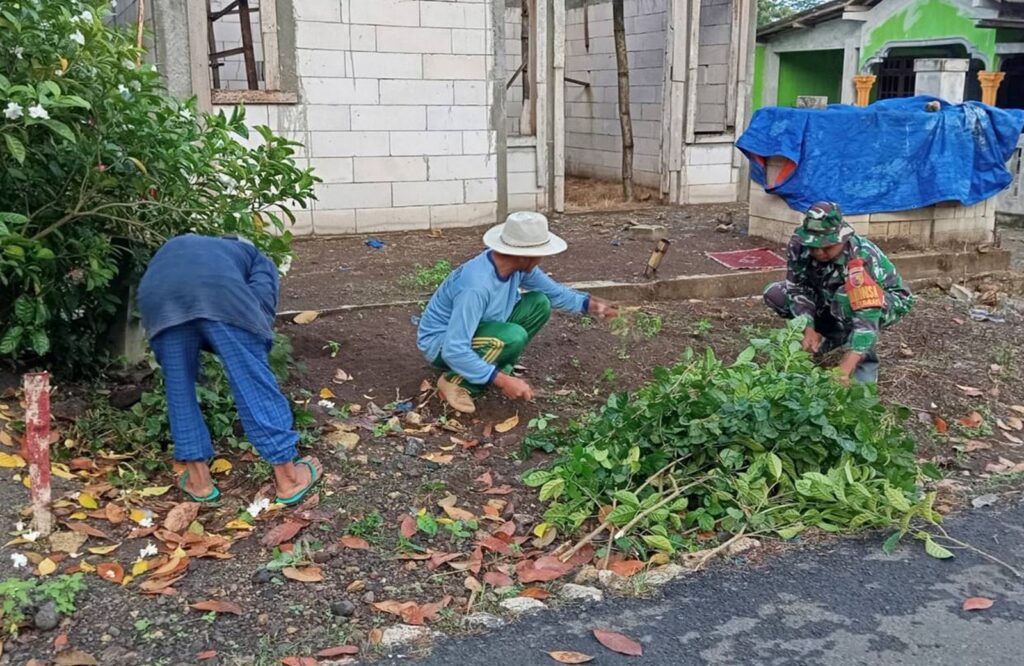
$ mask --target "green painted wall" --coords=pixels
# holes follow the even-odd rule
[[[795,106],[797,97],[805,95],[827,96],[830,103],[839,103],[841,99],[841,87],[843,67],[843,52],[842,49],[780,53],[778,96],[777,106]]]
[[[889,42],[898,41],[951,38],[965,38],[989,58],[989,66],[995,62],[995,52],[996,30],[975,27],[975,21],[959,7],[940,0],[919,0],[906,8],[893,15],[877,26],[868,34],[861,52],[861,67]]]
[[[754,75],[751,92],[752,100],[752,110],[756,110],[764,106],[763,96],[764,84],[765,45],[756,45],[754,56]]]

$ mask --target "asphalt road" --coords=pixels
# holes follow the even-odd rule
[[[1024,580],[970,552],[959,551],[955,560],[939,561],[924,555],[920,542],[909,543],[890,557],[881,552],[879,539],[844,540],[826,549],[806,550],[779,557],[757,568],[726,564],[672,583],[654,600],[617,600],[543,613],[485,635],[440,642],[422,664],[507,666],[556,664],[544,652],[551,650],[573,650],[596,656],[591,665],[632,664],[676,666],[695,664],[829,665],[1011,666],[1024,664]],[[1024,502],[1015,499],[1012,504],[972,511],[947,525],[950,533],[1024,570]],[[644,644],[644,656],[629,658],[607,651],[590,636],[593,628],[605,628],[626,633]],[[962,601],[971,596],[989,597],[996,603],[988,610],[969,612],[961,610]]]

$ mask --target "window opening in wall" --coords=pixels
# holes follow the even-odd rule
[[[207,0],[209,52],[212,88],[218,90],[224,89],[237,90],[267,90],[266,82],[264,54],[260,16],[262,3],[252,3],[248,0]],[[258,44],[253,35],[259,36]]]
[[[700,0],[698,36],[698,86],[695,134],[721,134],[731,129],[734,122],[729,111],[729,86],[732,81],[729,69],[735,65],[731,57],[733,33],[733,11],[732,0]]]
[[[888,99],[914,96],[916,80],[914,69],[915,57],[886,57],[879,67],[878,80],[878,99]]]
[[[535,14],[536,0],[520,0],[520,4],[506,7],[507,40],[506,44],[507,58],[506,69],[512,73],[506,84],[508,113],[508,134],[513,135],[532,136],[536,134],[536,77],[530,62],[530,58],[536,29],[533,18]]]
[[[1024,109],[1024,54],[1010,57],[1004,57],[1000,69],[1006,74],[997,92],[997,106],[1001,108],[1011,108]]]

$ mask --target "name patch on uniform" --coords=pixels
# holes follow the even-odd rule
[[[850,261],[846,282],[846,289],[851,307],[854,311],[873,308],[881,308],[884,304],[884,296],[881,288],[866,269],[862,261]]]

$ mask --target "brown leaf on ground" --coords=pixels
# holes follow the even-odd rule
[[[71,649],[58,654],[55,659],[55,666],[98,666],[97,660],[90,654],[81,650],[75,649]]]
[[[287,657],[281,659],[280,663],[285,666],[317,666],[318,663],[316,659],[311,657]]]
[[[125,574],[123,569],[119,563],[112,562],[110,563],[101,563],[96,566],[96,572],[101,578],[109,582],[119,584],[123,581]]]
[[[173,507],[166,517],[163,523],[164,528],[173,533],[180,533],[186,530],[191,523],[195,520],[198,515],[200,505],[196,502],[184,502]]]
[[[516,568],[517,575],[521,583],[542,582],[548,582],[568,574],[573,568],[572,564],[562,562],[559,558],[551,556],[544,556],[534,561],[528,560],[519,563]]]
[[[563,664],[580,664],[590,662],[595,658],[591,655],[587,655],[579,652],[567,651],[551,651],[546,654],[556,661]]]
[[[643,652],[642,646],[634,640],[620,633],[605,630],[595,629],[593,632],[594,637],[605,647],[615,652],[630,656],[642,656]]]
[[[1024,444],[1024,441],[1008,432],[1003,432],[1003,437],[1010,442],[1015,445],[1019,445]]]
[[[53,643],[54,651],[59,652],[67,648],[69,644],[69,639],[67,634],[60,634],[54,639]]]
[[[484,582],[496,588],[510,587],[514,585],[514,580],[506,574],[495,571],[488,571],[483,578]]]
[[[1024,416],[1024,405],[1012,405],[1008,408],[1014,411],[1023,416]]]
[[[451,600],[451,596],[446,596],[441,602],[421,605],[413,601],[401,602],[394,600],[387,600],[372,604],[375,608],[383,612],[398,616],[406,623],[412,625],[422,625],[429,621],[437,620],[437,615],[441,609],[447,606]]]
[[[316,657],[327,658],[340,656],[355,655],[359,654],[359,647],[352,645],[343,645],[322,650],[316,653]]]
[[[937,433],[943,434],[948,431],[948,425],[946,421],[940,417],[936,415],[934,417],[933,424]]]
[[[620,576],[628,578],[640,572],[645,566],[644,562],[637,560],[627,560],[611,563],[607,568]]]
[[[313,566],[310,566],[299,569],[292,567],[286,567],[282,569],[282,574],[289,579],[304,583],[321,582],[324,580],[323,574],[321,568]]]
[[[420,456],[420,458],[436,464],[444,465],[451,464],[454,458],[453,455],[434,452],[429,452]]]
[[[510,494],[515,491],[511,486],[507,485],[498,486],[492,487],[482,491],[483,494],[492,495],[506,495]]]
[[[185,575],[181,575],[170,579],[149,579],[140,584],[139,588],[143,593],[150,594],[177,594],[172,587],[183,579]]]
[[[491,536],[476,542],[476,543],[483,548],[507,556],[511,556],[513,553],[509,544],[493,536]]]
[[[958,423],[962,426],[973,429],[981,426],[984,420],[982,416],[977,412],[975,411],[966,416],[959,419]]]
[[[215,658],[218,656],[218,652],[215,650],[209,650],[198,653],[196,656],[197,661],[203,661]]]
[[[591,545],[587,545],[582,548],[564,563],[569,565],[573,568],[590,563],[594,559],[595,553],[595,548]]]
[[[992,607],[994,603],[992,599],[981,597],[972,597],[967,599],[963,602],[962,609],[965,611],[969,611],[984,610]]]
[[[401,534],[406,538],[412,538],[418,530],[416,520],[411,516],[406,515],[403,519],[400,528]]]
[[[105,506],[104,511],[107,520],[114,525],[118,525],[128,518],[128,514],[127,510],[120,506],[111,502]]]
[[[291,520],[286,520],[268,531],[261,541],[264,546],[273,547],[292,540],[305,526],[306,524]]]
[[[114,541],[111,537],[104,532],[83,522],[77,521],[63,523],[69,529],[76,532],[99,538],[105,539],[109,541]]]
[[[475,481],[485,488],[490,488],[493,484],[493,480],[491,472],[485,472],[485,473],[476,478]]]
[[[517,414],[494,426],[494,430],[499,433],[505,433],[515,428],[519,423],[519,416]]]
[[[984,395],[984,391],[973,387],[961,385],[956,385],[959,390],[969,397],[978,397]]]
[[[469,521],[475,520],[477,516],[471,512],[456,506],[457,498],[455,495],[449,495],[437,502],[438,506],[442,508],[448,516],[454,520]]]
[[[243,615],[243,610],[239,605],[232,602],[221,600],[210,600],[191,604],[190,607],[196,610],[226,614]]]
[[[339,539],[339,544],[343,547],[350,549],[361,550],[366,550],[370,548],[369,542],[361,538],[352,536],[344,536]]]
[[[381,643],[383,636],[383,629],[378,627],[371,630],[368,636],[369,640],[372,645],[378,645]]]
[[[991,444],[983,441],[975,440],[969,440],[966,445],[964,450],[968,453],[980,450],[984,450],[991,449]]]
[[[294,324],[305,325],[311,323],[317,319],[320,313],[316,311],[304,311],[297,314],[293,319]]]
[[[72,554],[78,553],[88,538],[87,535],[76,532],[56,532],[50,535],[49,540],[50,546],[54,551]]]
[[[1019,431],[1024,430],[1024,422],[1022,419],[1015,416],[1011,416],[1006,419],[1007,425],[1015,431]]]
[[[551,596],[550,592],[542,588],[536,587],[527,587],[520,592],[518,596],[523,597],[531,598],[543,601]]]
[[[479,580],[472,576],[467,576],[463,583],[465,587],[472,592],[479,592],[483,590],[483,587]]]

